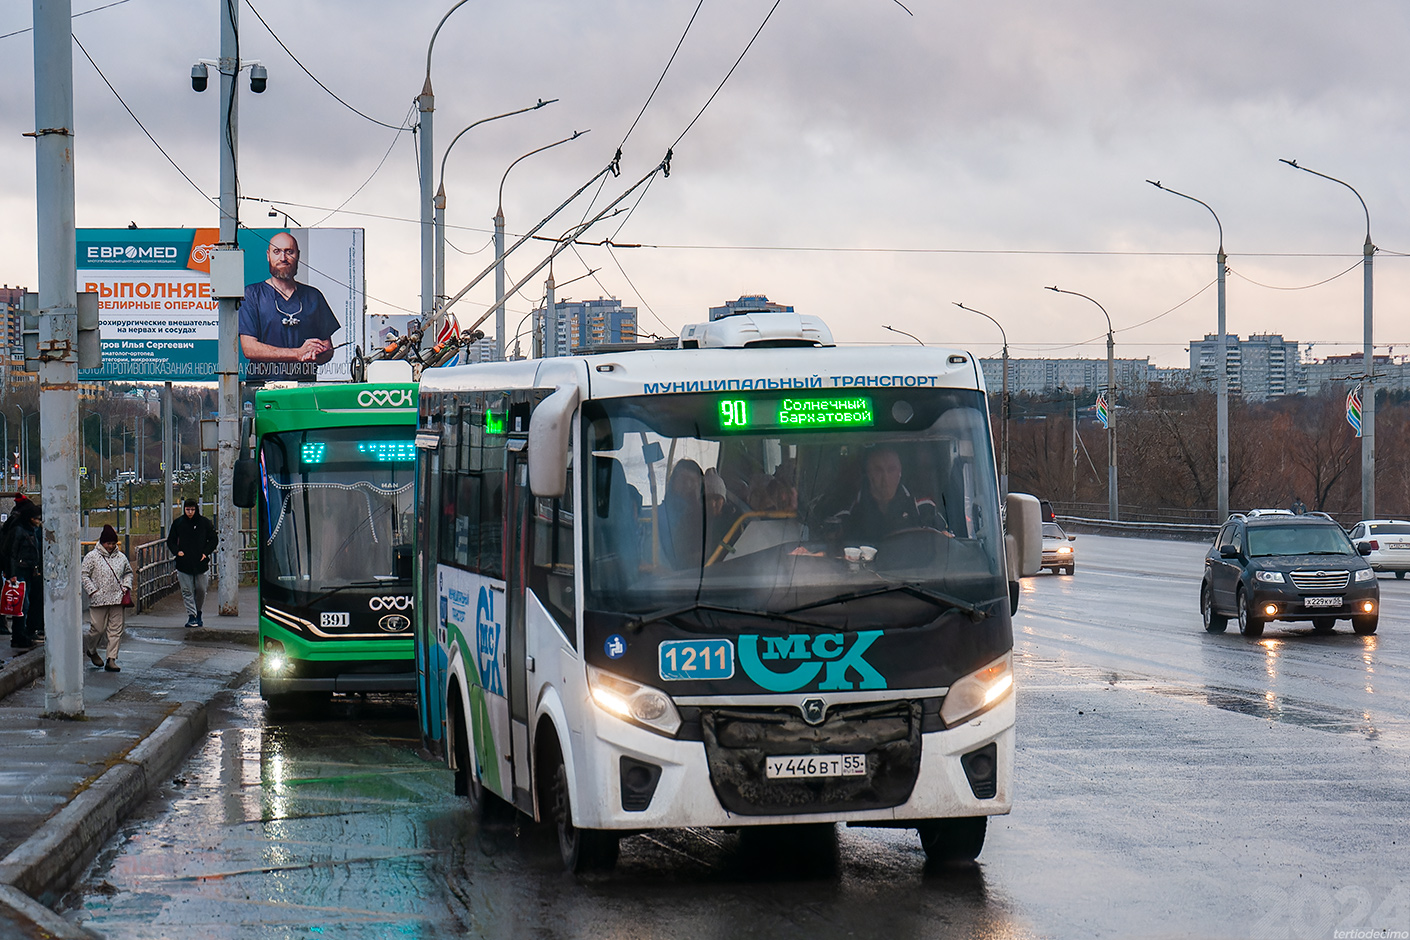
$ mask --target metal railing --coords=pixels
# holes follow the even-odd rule
[[[134,570],[133,613],[139,613],[180,588],[173,557],[167,548],[165,539],[156,539],[131,547],[129,560]],[[254,530],[240,529],[239,568],[240,584],[253,584],[257,574],[257,547]],[[219,553],[211,560],[210,581],[213,588],[219,578]],[[86,540],[81,546],[85,554],[96,543]]]
[[[1106,519],[1058,515],[1058,522],[1069,531],[1132,537],[1139,537],[1191,541],[1211,541],[1219,530],[1219,525],[1195,523],[1172,523],[1133,521],[1113,521]]]

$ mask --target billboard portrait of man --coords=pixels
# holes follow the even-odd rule
[[[267,255],[270,275],[268,279],[247,285],[239,314],[238,328],[242,353],[248,361],[246,375],[248,381],[257,382],[279,380],[316,381],[318,366],[332,359],[335,347],[331,336],[342,327],[321,291],[314,287],[294,280],[299,270],[300,248],[297,240],[289,232],[280,232],[270,238]]]

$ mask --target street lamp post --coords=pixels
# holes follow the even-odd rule
[[[518,157],[510,163],[502,176],[498,192],[497,210],[494,219],[495,232],[494,239],[496,269],[495,274],[495,283],[497,307],[496,314],[496,359],[503,360],[505,356],[504,336],[505,314],[504,257],[505,220],[502,206],[504,186],[510,171],[520,162],[531,156],[576,139],[589,131],[574,131],[570,136],[532,150]],[[550,270],[550,281],[553,274]]]
[[[1375,381],[1373,331],[1373,259],[1376,248],[1371,237],[1369,211],[1364,200],[1356,189],[1342,180],[1299,165],[1296,161],[1279,158],[1280,162],[1341,185],[1352,191],[1362,206],[1366,222],[1366,231],[1363,247],[1363,337],[1364,376],[1362,380],[1365,388],[1362,404],[1361,428],[1362,444],[1362,519],[1375,519]]]
[[[434,214],[433,219],[434,240],[433,261],[434,269],[431,305],[432,312],[438,309],[445,294],[445,261],[446,257],[445,218],[446,198],[444,184],[446,162],[456,143],[470,130],[483,124],[538,109],[555,102],[560,99],[540,100],[534,105],[478,120],[463,128],[452,140],[443,154],[437,181],[438,185],[432,206]],[[431,324],[429,319],[423,319],[423,327],[429,329]]]
[[[1159,189],[1197,203],[1207,209],[1215,219],[1219,234],[1219,246],[1217,254],[1217,291],[1218,323],[1216,386],[1217,434],[1217,518],[1221,523],[1229,516],[1229,496],[1230,480],[1228,431],[1229,427],[1226,318],[1226,255],[1223,242],[1222,224],[1213,209],[1206,202],[1164,186],[1160,181],[1146,181]]]
[[[1116,398],[1114,360],[1114,334],[1109,314],[1099,302],[1087,295],[1054,287],[1045,288],[1056,292],[1080,297],[1096,305],[1102,312],[1107,322],[1108,393],[1110,397],[1108,405],[1108,441],[1109,463],[1108,477],[1109,517],[1111,521],[1118,521],[1118,485],[1115,429],[1116,421]]]
[[[420,155],[418,166],[420,174],[419,187],[419,218],[421,225],[421,310],[423,324],[429,324],[435,305],[435,283],[434,272],[435,236],[433,215],[434,207],[433,180],[430,170],[434,163],[433,131],[434,97],[431,79],[432,52],[438,33],[452,13],[469,0],[458,0],[439,21],[428,44],[425,77],[422,91],[416,98],[419,113],[418,126]]]
[[[984,317],[994,323],[1000,330],[1003,342],[1002,355],[1001,426],[1001,453],[1000,486],[1002,496],[1008,496],[1009,480],[1009,423],[1010,409],[1009,386],[1009,356],[1006,332],[998,320],[988,314],[966,306],[960,302],[953,302],[955,306]]]

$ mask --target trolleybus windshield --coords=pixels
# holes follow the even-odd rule
[[[374,587],[409,583],[414,518],[413,493],[415,450],[407,428],[328,428],[265,434],[261,452],[262,489],[260,502],[261,576],[266,593],[293,602],[304,602],[343,587]]]
[[[1003,541],[983,393],[976,390],[908,388],[833,392],[785,392],[652,396],[591,401],[584,405],[584,505],[588,522],[586,608],[640,614],[699,606],[829,620],[886,615],[919,622],[935,619],[937,604],[982,617],[982,610],[1007,599],[1001,560]]]

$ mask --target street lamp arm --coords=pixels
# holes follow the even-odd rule
[[[972,312],[984,317],[994,323],[1000,329],[1001,335],[1005,349],[1007,348],[1007,343],[1006,332],[997,319],[988,314],[966,306],[960,302],[951,302],[956,306],[969,312]]]
[[[1157,188],[1199,204],[1208,210],[1215,219],[1219,234],[1219,254],[1224,255],[1222,223],[1212,208],[1202,200],[1184,193],[1165,186],[1159,180],[1145,180]]]
[[[1103,306],[1093,298],[1087,295],[1072,291],[1061,289],[1056,286],[1052,286],[1044,288],[1059,293],[1082,297],[1097,306],[1103,312],[1108,324],[1108,335],[1113,332],[1112,324],[1109,315]]]
[[[926,345],[919,338],[903,330],[897,329],[889,325],[882,325],[883,329],[906,336],[914,340],[919,344],[923,346]]]
[[[507,168],[502,176],[499,188],[497,205],[502,213],[503,189],[510,171],[520,162],[534,155],[565,143],[573,141],[590,132],[590,129],[581,131],[574,130],[570,136],[559,140],[526,153],[515,159]]]
[[[1371,239],[1369,210],[1364,200],[1354,187],[1344,181],[1320,172],[1301,166],[1294,160],[1279,158],[1279,162],[1283,162],[1293,168],[1302,170],[1311,174],[1339,184],[1352,191],[1362,206],[1366,221],[1366,244],[1374,249],[1374,245]]]
[[[433,47],[439,32],[452,13],[465,4],[469,0],[458,0],[441,19],[432,34],[427,50],[425,84],[423,94],[431,94],[431,63]]]
[[[441,163],[438,184],[443,185],[446,163],[451,151],[458,140],[471,129],[486,123],[538,109],[558,101],[560,99],[552,99],[546,100],[539,99],[535,105],[522,108],[512,111],[484,118],[474,122],[461,130],[452,140],[445,150]]]

